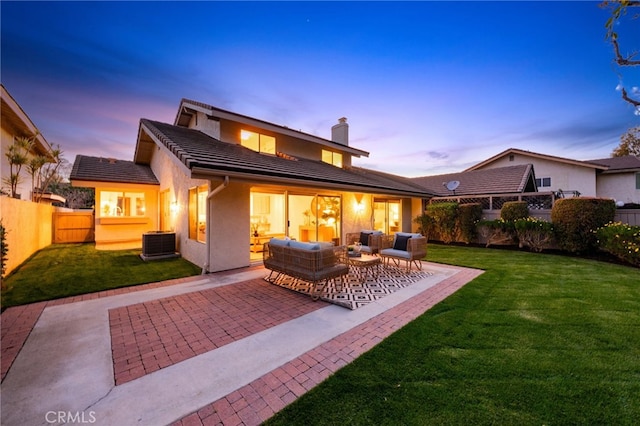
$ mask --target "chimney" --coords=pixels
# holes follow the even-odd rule
[[[349,126],[347,123],[347,117],[343,117],[338,120],[339,122],[331,128],[332,134],[332,141],[344,145],[348,146],[349,144],[348,130]]]

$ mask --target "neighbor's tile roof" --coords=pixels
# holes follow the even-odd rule
[[[603,159],[591,160],[588,162],[603,165],[609,167],[604,173],[616,173],[640,170],[640,158],[636,156],[632,155],[626,155],[628,156],[605,158]]]
[[[77,155],[73,167],[70,177],[71,180],[109,182],[126,183],[159,185],[159,182],[149,166],[138,164],[131,161],[121,160],[117,160],[112,158],[94,157],[81,155]]]
[[[593,162],[581,161],[545,154],[514,148],[510,148],[502,152],[467,169],[464,171],[470,171],[483,169],[486,166],[502,158],[512,154],[527,157],[558,162],[568,164],[597,169],[604,169],[603,165],[595,164]]]
[[[419,197],[430,197],[429,193],[408,179],[397,176],[388,175],[359,168],[339,168],[323,162],[300,158],[289,159],[278,156],[261,154],[240,145],[220,141],[196,130],[150,120],[142,119],[141,126],[171,151],[192,173],[200,176],[208,174],[221,176],[227,175],[284,184],[291,183],[328,187],[352,191],[363,191]]]
[[[448,190],[444,185],[452,180],[461,182],[455,191],[455,195],[471,195],[505,193],[523,192],[525,189],[529,180],[533,175],[533,165],[527,164],[482,170],[468,171],[463,172],[439,175],[413,178],[411,180],[423,187],[428,191],[438,196],[449,196],[454,195],[452,191]]]

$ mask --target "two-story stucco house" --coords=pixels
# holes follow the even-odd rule
[[[9,194],[9,185],[7,183],[12,172],[7,157],[8,150],[16,138],[33,138],[34,142],[31,147],[30,152],[26,153],[28,159],[35,156],[43,156],[52,161],[54,160],[51,154],[51,147],[44,137],[26,113],[6,89],[4,85],[0,85],[1,93],[1,108],[0,112],[1,124],[0,143],[1,149],[0,166],[0,175],[3,191]],[[27,167],[25,164],[20,172],[15,193],[15,197],[25,200],[31,200],[32,183],[27,171]],[[53,196],[53,201],[64,201],[64,199],[58,196]],[[42,198],[48,201],[52,201],[51,195]]]
[[[623,157],[584,161],[580,161],[522,150],[510,148],[465,170],[467,172],[491,169],[508,166],[529,164],[533,165],[535,172],[536,185],[539,191],[548,192],[578,193],[583,196],[592,196],[604,198],[611,198],[623,204],[640,204],[640,158],[631,155]]]
[[[302,241],[342,241],[346,233],[374,228],[389,233],[412,230],[416,226],[412,219],[421,213],[422,199],[431,197],[429,193],[409,179],[352,166],[352,157],[369,156],[367,152],[349,145],[347,120],[343,117],[331,130],[331,139],[327,139],[183,98],[173,124],[141,119],[133,162],[82,156],[76,158],[71,176],[73,186],[96,187],[96,247],[141,247],[142,232],[153,230],[175,231],[177,240],[177,248],[183,257],[211,272],[247,266],[272,236],[286,236]]]

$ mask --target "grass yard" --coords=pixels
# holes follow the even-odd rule
[[[63,244],[52,245],[36,253],[16,271],[4,279],[1,298],[2,309],[12,306],[117,288],[195,275],[201,272],[200,268],[181,258],[160,260],[145,262],[139,256],[141,250],[107,251],[98,251],[93,244]]]
[[[373,425],[636,425],[640,416],[640,269],[564,256],[479,248],[430,245],[427,260],[485,269],[485,273],[316,387],[268,421],[267,425]]]

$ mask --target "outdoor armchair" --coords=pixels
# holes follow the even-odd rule
[[[374,255],[378,254],[380,247],[380,242],[384,234],[380,231],[370,230],[364,230],[358,233],[347,233],[345,236],[347,245],[353,245],[358,242],[362,244],[361,248],[361,252],[369,254]]]
[[[405,261],[407,272],[411,270],[412,264],[415,264],[418,269],[422,270],[422,265],[421,260],[427,255],[427,238],[418,233],[403,233],[399,232],[394,235],[386,235],[381,238],[381,243],[379,253],[383,260],[385,266],[388,266],[392,260],[396,266],[400,266],[400,261]]]

